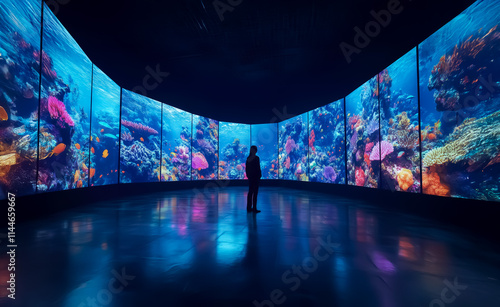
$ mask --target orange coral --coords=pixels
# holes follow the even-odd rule
[[[403,168],[397,175],[397,179],[399,187],[404,191],[407,191],[409,187],[411,187],[413,185],[414,181],[412,172],[408,169]]]
[[[423,192],[426,194],[441,196],[450,196],[450,191],[449,187],[441,182],[439,175],[436,171],[435,167],[431,167],[430,169],[422,174],[423,175],[422,180]]]

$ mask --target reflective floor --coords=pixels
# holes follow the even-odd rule
[[[63,306],[73,307],[96,306],[378,306],[390,307],[453,306],[500,306],[500,272],[498,247],[463,231],[415,217],[377,209],[365,203],[318,193],[278,188],[261,188],[259,195],[259,214],[246,214],[246,188],[234,187],[203,195],[191,190],[161,193],[88,205],[18,225],[17,234],[18,247],[16,257],[16,301],[8,300],[6,286],[0,288],[0,306]],[[0,255],[0,279],[3,283],[9,278],[7,269],[8,257],[3,249]],[[26,205],[19,199],[16,206]]]

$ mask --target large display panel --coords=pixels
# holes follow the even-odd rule
[[[347,159],[348,185],[351,185],[378,188],[380,172],[380,159],[384,160],[394,150],[392,144],[386,141],[379,142],[379,114],[378,87],[377,76],[375,76],[346,97],[346,103],[347,121],[346,125]]]
[[[393,147],[393,151],[385,156],[381,165],[381,188],[395,191],[393,190],[420,193],[420,154],[418,96],[417,63],[416,47],[378,75],[379,81],[379,92],[381,115],[381,135],[383,147],[387,143]]]
[[[279,164],[278,161],[278,124],[274,123],[268,124],[259,124],[251,126],[251,144],[257,146],[258,150],[257,154],[260,158],[262,174],[262,179],[278,179]]]
[[[191,179],[191,146],[192,124],[192,114],[168,105],[163,104],[162,149],[161,181],[186,181]]]
[[[219,122],[215,120],[197,115],[193,115],[193,127],[192,150],[192,180],[217,180],[218,176],[218,160]]]
[[[308,139],[309,159],[309,180],[313,182],[319,182],[345,184],[345,127],[344,98],[309,112],[309,135]]]
[[[499,183],[500,177],[500,31],[498,27],[500,19],[500,2],[495,0],[478,1],[419,45],[419,54],[422,156],[423,178],[422,182],[423,192],[427,194],[495,201],[500,201]]]
[[[121,124],[120,155],[120,183],[130,183],[151,182],[160,181],[161,177],[161,167],[160,163],[161,151],[161,118],[162,110],[161,103],[143,96],[127,90],[122,90]]]
[[[6,199],[9,192],[20,196],[32,194],[36,191],[36,177],[37,159],[40,63],[41,1],[33,0],[22,1],[14,0],[1,0],[0,5],[0,159],[0,199]]]
[[[219,131],[220,131],[219,144],[219,179],[222,180],[247,179],[245,169],[246,159],[249,155],[250,143],[250,125],[236,123],[220,122]]]
[[[279,123],[279,175],[279,179],[304,181],[308,181],[307,171],[308,135],[308,113],[303,114]]]
[[[42,86],[40,106],[39,151],[38,192],[63,190],[83,187],[87,187],[89,182],[89,151],[92,63],[79,46],[46,5],[45,4],[43,21],[42,72]]]
[[[90,186],[98,186],[118,183],[119,149],[120,109],[120,98],[121,90],[119,86],[114,82],[98,68],[94,65],[93,74],[92,101],[91,136],[90,141],[91,146],[90,153],[90,171],[89,169]]]

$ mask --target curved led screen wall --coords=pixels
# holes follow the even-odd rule
[[[91,186],[98,186],[118,183],[119,153],[120,110],[120,99],[121,91],[120,87],[104,74],[101,70],[94,66],[93,72],[92,103],[92,109],[90,146],[90,170],[86,166],[83,171],[88,171]]]
[[[247,156],[249,155],[250,141],[251,134],[250,133],[250,125],[224,122],[220,122],[219,157],[219,179],[225,180],[226,179],[232,180],[237,179],[246,179],[245,166]]]
[[[49,9],[44,5],[42,56],[41,61],[41,83],[39,133],[38,180],[37,184],[39,192],[65,190],[89,186],[89,164],[90,117],[92,78],[92,63],[77,43]]]
[[[192,123],[192,114],[168,105],[163,104],[162,129],[162,152],[161,175],[161,181],[186,181],[191,179],[191,145]]]
[[[379,85],[380,114],[381,128],[381,148],[385,150],[382,155],[381,170],[381,188],[385,189],[412,192],[420,192],[420,162],[419,131],[418,90],[416,52],[416,47],[402,57],[378,75]]]
[[[258,156],[260,157],[262,174],[262,179],[278,179],[279,166],[278,157],[278,125],[275,123],[271,123],[267,124],[259,124],[251,126],[251,144],[258,147]]]
[[[203,180],[226,180],[245,179],[245,162],[251,144],[257,146],[264,179],[278,179],[352,185],[407,192],[495,201],[500,201],[499,183],[500,177],[500,34],[500,2],[491,0],[478,1],[423,42],[346,97],[279,123],[251,125],[222,122],[186,112],[121,88],[94,65],[46,6],[35,0],[21,1],[4,0],[0,5],[0,198],[5,199],[7,192],[22,195],[120,183]]]
[[[42,56],[40,45],[41,33],[41,1],[31,0],[24,1],[21,6],[18,0],[5,0],[0,3],[0,199],[6,199],[8,192],[14,193],[20,196],[32,194],[36,191],[37,162],[38,150],[38,130],[40,63]]]
[[[161,124],[162,104],[159,102],[127,90],[122,90],[122,96],[121,119],[121,133],[128,136],[121,139],[120,150],[120,183],[159,182],[161,177],[161,166],[160,162],[161,152]]]
[[[500,34],[499,24],[500,12],[500,1],[478,1],[419,45],[420,99],[423,179],[422,184],[423,192],[427,194],[499,201],[500,163]]]

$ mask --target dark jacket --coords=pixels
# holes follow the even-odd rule
[[[262,176],[262,174],[260,166],[260,158],[257,156],[248,156],[247,160],[246,161],[246,174],[248,179],[252,181],[259,180]]]

